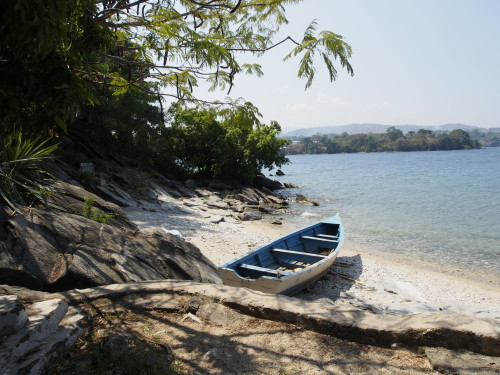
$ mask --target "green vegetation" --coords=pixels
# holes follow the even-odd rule
[[[280,153],[280,149],[289,142],[276,136],[281,130],[278,123],[272,121],[270,125],[262,124],[258,119],[259,115],[255,107],[248,103],[221,111],[194,108],[182,109],[175,106],[171,108],[172,120],[171,127],[166,129],[166,138],[171,141],[165,144],[165,155],[170,155],[185,173],[211,177],[234,177],[245,181],[252,180],[263,168],[272,169],[275,164],[278,168],[289,160]]]
[[[483,147],[500,147],[500,128],[493,128],[486,131],[482,131],[478,129],[474,129],[469,132],[472,140],[479,141]]]
[[[85,218],[98,222],[105,224],[108,224],[108,219],[116,215],[115,213],[98,213],[96,209],[94,209],[94,197],[89,196],[84,198],[84,206],[82,214]]]
[[[49,192],[46,183],[51,177],[48,173],[43,170],[41,166],[41,162],[52,154],[58,146],[54,145],[47,146],[47,141],[40,142],[38,137],[32,140],[23,138],[23,133],[19,130],[8,133],[0,132],[0,200],[4,202],[13,210],[19,211],[20,207],[42,202],[46,203],[45,195]]]
[[[199,82],[208,82],[211,89],[231,89],[238,74],[262,75],[261,66],[245,61],[245,56],[263,55],[284,42],[291,45],[291,51],[283,60],[298,58],[298,77],[306,81],[306,88],[311,86],[314,76],[316,59],[325,64],[331,81],[337,78],[336,64],[352,75],[353,70],[349,62],[351,48],[340,35],[327,31],[317,32],[314,20],[298,42],[291,38],[277,39],[279,28],[288,22],[285,15],[286,7],[302,0],[226,0],[204,1],[187,0],[173,1],[162,0],[114,1],[84,0],[5,0],[0,3],[0,125],[3,137],[23,128],[22,137],[28,142],[45,144],[59,133],[76,128],[88,139],[97,140],[107,146],[118,145],[119,150],[163,171],[176,170],[185,173],[219,177],[230,176],[251,180],[261,169],[283,164],[287,160],[278,151],[286,142],[277,138],[280,128],[277,123],[260,124],[258,111],[252,104],[239,102],[207,103],[200,99],[196,91]],[[8,177],[6,164],[2,164],[2,200],[24,202],[19,194],[7,186]],[[166,99],[180,101],[166,113]],[[37,175],[30,177],[34,186],[42,182]],[[35,189],[30,188],[30,193],[36,197]]]
[[[231,89],[237,74],[263,75],[260,65],[245,63],[244,54],[262,55],[286,41],[295,47],[284,59],[299,58],[298,76],[306,80],[306,87],[310,86],[315,74],[314,61],[316,56],[325,63],[331,80],[337,79],[335,60],[352,75],[353,71],[348,59],[351,55],[351,49],[341,36],[329,31],[316,32],[315,21],[307,28],[301,41],[296,43],[291,37],[275,40],[280,27],[288,22],[285,15],[285,7],[302,0],[232,0],[198,1],[193,0],[171,1],[162,0],[116,1],[81,0],[51,0],[29,1],[7,0],[0,4],[0,78],[2,85],[0,92],[0,120],[10,126],[21,125],[42,131],[58,126],[63,128],[75,118],[83,104],[99,105],[101,97],[95,91],[106,90],[112,95],[120,95],[134,89],[156,95],[185,100],[198,99],[194,92],[200,80],[208,82],[212,89]]]
[[[426,151],[471,149],[482,147],[477,140],[472,140],[469,134],[465,131],[460,129],[449,132],[433,132],[429,130],[420,129],[416,132],[412,131],[405,134],[400,130],[390,126],[385,133],[375,134],[356,134],[350,135],[346,133],[338,135],[323,135],[319,134],[311,137],[298,137],[290,138],[291,144],[285,148],[285,154],[355,153],[362,152],[407,151]]]

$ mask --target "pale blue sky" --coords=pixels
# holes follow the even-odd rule
[[[316,78],[311,89],[304,91],[305,81],[296,78],[297,60],[285,63],[280,61],[293,46],[279,47],[260,60],[265,74],[262,78],[238,76],[230,97],[243,97],[259,107],[267,122],[271,119],[278,121],[285,130],[294,128],[363,123],[434,125],[449,123],[459,123],[485,127],[500,127],[500,0],[306,0],[301,4],[288,7],[287,13],[290,23],[282,31],[298,40],[311,20],[318,19],[318,30],[330,30],[343,36],[353,49],[352,63],[355,73],[354,78],[341,71],[337,81],[330,83],[326,72],[318,60]],[[218,93],[219,98],[225,97],[225,93]]]

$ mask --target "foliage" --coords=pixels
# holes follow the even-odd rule
[[[287,40],[297,45],[285,59],[295,56],[302,56],[299,65],[299,77],[306,79],[308,88],[314,76],[313,60],[315,53],[319,55],[326,65],[332,81],[338,77],[332,59],[338,59],[351,75],[353,71],[347,59],[351,56],[351,48],[343,41],[341,36],[330,32],[321,32],[315,37],[315,21],[308,27],[300,44],[289,38],[275,42],[276,35],[281,26],[288,22],[285,15],[285,6],[300,2],[300,0],[225,0],[203,1],[188,0],[178,1],[139,0],[139,1],[104,2],[96,15],[97,20],[103,22],[116,31],[118,48],[129,47],[134,48],[135,56],[141,56],[133,62],[145,68],[149,77],[156,79],[176,98],[193,98],[192,92],[199,80],[207,80],[211,85],[211,89],[232,87],[235,75],[240,73],[262,75],[261,67],[257,64],[250,64],[239,61],[241,54],[250,52],[254,55],[261,55]],[[114,83],[118,90],[126,90],[126,85],[133,85],[134,81],[118,75]],[[131,60],[120,55],[108,57],[121,65]]]
[[[486,131],[483,131],[478,129],[474,129],[469,132],[472,140],[479,141],[483,147],[500,147],[500,128],[493,128]]]
[[[308,28],[301,43],[297,43],[290,37],[277,41],[276,36],[280,27],[288,22],[285,15],[285,7],[301,0],[218,0],[206,1],[134,0],[112,1],[88,0],[40,0],[36,1],[6,0],[0,3],[0,119],[5,127],[13,128],[20,125],[42,132],[57,125],[64,129],[85,103],[98,104],[101,98],[94,96],[95,89],[108,90],[117,96],[134,89],[189,100],[198,98],[193,92],[199,81],[207,81],[213,88],[232,88],[236,74],[248,74],[263,75],[260,65],[243,62],[243,54],[262,55],[287,40],[296,46],[285,59],[295,56],[300,58],[298,76],[307,80],[306,88],[310,86],[314,76],[313,57],[318,56],[326,65],[331,80],[336,79],[335,58],[351,75],[353,71],[348,61],[351,55],[350,46],[344,42],[341,36],[328,31],[316,33],[314,21]]]
[[[148,92],[133,89],[121,95],[116,96],[107,90],[95,90],[95,96],[99,101],[99,105],[84,105],[74,126],[79,126],[97,142],[101,142],[102,146],[109,147],[110,140],[114,139],[118,145],[120,152],[148,164],[153,164],[151,153],[155,146],[156,138],[164,125],[161,109],[153,103],[157,99]]]
[[[112,31],[107,26],[97,23],[95,17],[98,8],[96,0],[39,0],[35,1],[17,0],[5,0],[0,3],[0,80],[2,84],[0,90],[0,123],[2,128],[11,130],[22,127],[26,131],[34,129],[40,134],[46,134],[46,129],[57,126],[65,128],[65,120],[73,116],[81,103],[90,99],[87,88],[88,81],[82,72],[96,68],[96,51],[104,51],[114,38]]]
[[[112,217],[117,215],[114,213],[98,213],[96,209],[92,208],[94,207],[94,197],[90,196],[88,197],[84,197],[84,206],[83,210],[82,215],[88,219],[105,224],[108,224],[108,220]]]
[[[352,76],[353,70],[349,62],[351,48],[340,35],[327,31],[317,32],[315,20],[309,25],[300,43],[289,37],[278,40],[278,31],[286,23],[285,8],[302,0],[176,0],[128,0],[112,1],[90,0],[4,0],[0,5],[0,127],[11,130],[21,127],[32,134],[54,136],[58,127],[66,131],[66,124],[79,125],[94,139],[117,139],[122,151],[163,170],[173,165],[187,172],[213,176],[235,176],[251,180],[261,169],[281,165],[287,160],[279,151],[286,141],[277,139],[280,128],[277,123],[261,124],[259,111],[250,103],[232,103],[227,109],[184,109],[178,113],[163,114],[163,97],[173,97],[185,103],[189,101],[204,103],[194,91],[199,82],[206,81],[212,89],[231,89],[238,74],[263,75],[261,66],[244,61],[248,55],[259,56],[286,42],[294,48],[284,59],[298,58],[298,76],[306,81],[306,88],[310,87],[315,74],[316,57],[325,64],[331,81],[337,78],[336,62]]]
[[[47,145],[48,140],[42,141],[38,138],[32,139],[25,139],[22,132],[18,130],[10,133],[4,133],[0,132],[0,199],[14,210],[19,211],[20,207],[42,202],[47,204],[45,196],[48,190],[46,183],[52,176],[43,170],[41,164],[42,160],[49,158],[56,149],[58,145]]]
[[[289,142],[276,136],[281,130],[278,123],[272,122],[269,126],[256,121],[256,111],[249,111],[249,107],[255,109],[251,103],[244,103],[243,106],[238,106],[229,111],[223,111],[222,115],[214,109],[184,108],[177,106],[173,106],[170,111],[172,115],[172,124],[166,131],[168,141],[166,154],[175,155],[175,161],[186,173],[214,177],[232,177],[245,180],[252,180],[264,168],[271,169],[275,166],[279,167],[289,161],[279,150]],[[248,126],[253,122],[255,126]]]
[[[285,154],[305,154],[338,153],[372,152],[395,151],[424,151],[469,149],[480,148],[480,144],[476,141],[471,139],[470,135],[465,131],[460,129],[449,132],[433,132],[429,130],[420,129],[416,132],[410,132],[404,136],[402,131],[393,127],[389,127],[385,133],[370,134],[357,134],[349,135],[345,133],[338,135],[333,134],[327,135],[318,134],[311,137],[297,137],[291,138],[292,144],[286,147]]]

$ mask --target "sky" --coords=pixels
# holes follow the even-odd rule
[[[242,97],[256,105],[264,117],[264,121],[274,120],[279,122],[285,132],[293,129],[359,123],[377,123],[389,125],[437,125],[458,123],[488,128],[500,126],[500,0],[304,0],[301,4],[288,6],[286,13],[290,23],[281,29],[284,36],[288,35],[300,40],[306,28],[314,18],[318,23],[318,31],[329,30],[341,35],[352,48],[353,55],[350,61],[354,69],[353,78],[337,64],[338,79],[331,84],[326,70],[318,59],[315,80],[310,89],[305,90],[305,81],[297,78],[298,58],[283,62],[283,58],[294,46],[290,44],[278,47],[256,61],[263,66],[264,77],[238,75],[230,96],[234,98]],[[210,98],[223,99],[227,93],[220,92]]]

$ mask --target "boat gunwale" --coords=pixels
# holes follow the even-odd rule
[[[341,220],[339,216],[333,216],[315,223],[309,226],[300,229],[296,231],[280,237],[269,243],[261,246],[243,256],[234,259],[217,268],[229,271],[235,274],[239,279],[256,281],[263,278],[266,279],[278,281],[286,281],[287,279],[296,277],[305,271],[312,273],[315,268],[322,266],[325,262],[329,262],[333,258],[332,265],[342,247],[344,240],[344,232]],[[303,232],[313,229],[322,225],[323,224],[338,224],[338,242],[335,248],[331,250],[329,254],[316,262],[297,271],[289,274],[278,277],[274,276],[263,275],[253,279],[241,276],[236,270],[239,264],[245,263],[245,260],[250,259],[256,254],[266,249],[272,250],[273,245],[295,236],[299,236]]]

